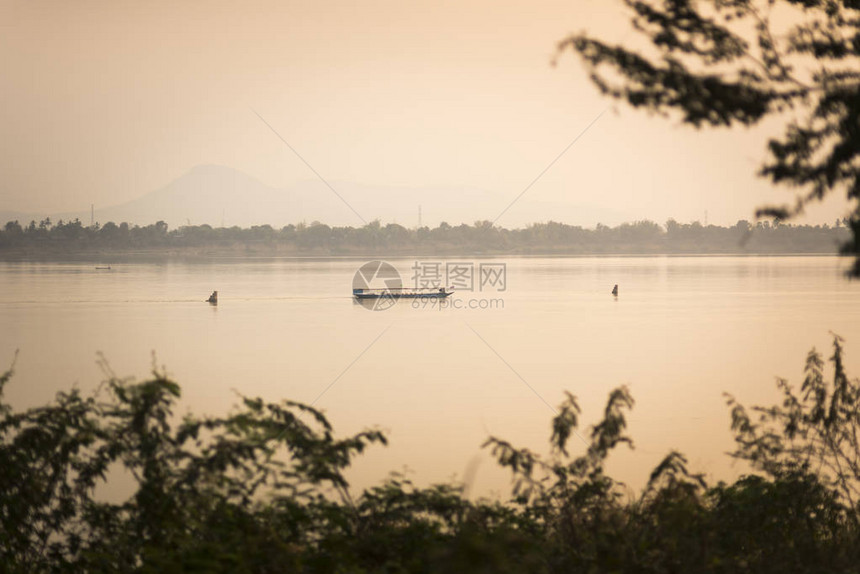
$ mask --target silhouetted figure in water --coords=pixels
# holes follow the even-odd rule
[[[208,303],[215,305],[217,305],[218,301],[218,293],[217,291],[213,291],[213,292],[207,300]]]
[[[613,288],[611,294],[616,297],[618,296],[618,285],[616,284]]]

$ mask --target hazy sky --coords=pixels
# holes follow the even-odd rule
[[[463,186],[486,189],[499,197],[487,210],[487,220],[493,218],[543,170],[610,102],[600,97],[573,54],[562,57],[557,67],[550,66],[556,43],[568,33],[586,29],[620,40],[631,37],[621,4],[607,0],[536,0],[501,3],[483,0],[405,2],[401,0],[233,2],[0,1],[0,210],[83,210],[126,202],[162,186],[201,163],[232,166],[279,188],[314,176],[254,114],[255,109],[326,179],[387,186]],[[773,189],[753,174],[763,154],[767,129],[700,132],[620,106],[609,110],[528,192],[530,198],[621,209],[657,221],[702,219],[707,209],[710,222],[727,224],[751,216],[758,203],[791,199],[790,191]],[[811,212],[814,220],[830,222],[843,211],[839,202]],[[499,224],[516,223],[515,208]]]

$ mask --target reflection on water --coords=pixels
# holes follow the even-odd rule
[[[586,422],[595,421],[611,388],[628,383],[637,402],[629,425],[637,450],[616,456],[609,470],[632,486],[641,486],[654,464],[672,447],[687,453],[694,468],[725,479],[739,472],[722,453],[731,448],[723,391],[747,403],[773,401],[775,375],[799,382],[805,354],[813,346],[828,348],[830,330],[846,337],[849,373],[860,374],[860,284],[848,282],[841,274],[847,263],[832,257],[619,257],[611,258],[565,258],[457,259],[458,264],[502,263],[506,265],[505,290],[481,289],[479,276],[472,291],[457,289],[451,305],[416,306],[402,299],[386,311],[370,312],[351,297],[352,281],[363,260],[265,260],[184,264],[111,264],[111,270],[96,270],[93,264],[0,263],[0,362],[9,364],[16,348],[21,353],[7,397],[18,405],[40,404],[74,383],[92,389],[103,377],[95,364],[95,352],[103,351],[115,373],[145,377],[152,365],[151,352],[184,387],[181,412],[225,412],[236,400],[236,393],[317,403],[343,434],[376,424],[390,433],[391,447],[372,451],[358,462],[352,474],[355,484],[366,485],[393,470],[411,469],[418,483],[447,480],[474,467],[471,493],[484,494],[506,490],[508,479],[478,449],[489,434],[538,450],[546,450],[552,408],[567,389],[579,397]],[[415,260],[390,260],[408,285],[414,274]],[[503,306],[469,306],[463,302],[501,299]],[[218,307],[203,302],[217,289]],[[609,291],[619,284],[617,300]]]

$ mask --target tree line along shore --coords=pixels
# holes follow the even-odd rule
[[[172,229],[163,221],[144,226],[110,222],[85,226],[78,220],[65,222],[46,219],[24,225],[12,220],[0,228],[0,257],[9,259],[58,255],[111,253],[132,255],[138,253],[187,255],[239,254],[260,255],[339,255],[456,253],[521,254],[835,254],[850,237],[850,230],[841,220],[829,225],[801,225],[767,221],[752,223],[742,220],[731,226],[703,225],[699,222],[680,223],[670,219],[663,226],[651,221],[638,221],[612,227],[600,224],[592,229],[555,222],[535,223],[519,229],[507,229],[486,221],[453,226],[443,222],[437,227],[407,228],[398,224],[375,221],[360,227],[334,227],[319,222],[292,224],[279,229],[264,224],[245,228],[190,225]]]

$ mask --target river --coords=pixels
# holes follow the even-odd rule
[[[401,300],[389,308],[370,310],[352,300],[351,289],[364,259],[221,259],[204,262],[112,263],[110,270],[95,268],[106,263],[0,263],[0,365],[7,366],[19,349],[15,375],[5,397],[18,407],[40,405],[73,385],[89,391],[107,376],[96,363],[100,352],[118,376],[146,377],[155,361],[183,386],[183,399],[177,413],[223,414],[237,402],[237,393],[273,400],[289,398],[322,408],[341,435],[374,426],[387,431],[391,445],[373,449],[358,460],[349,475],[357,488],[373,484],[392,471],[404,472],[419,484],[466,479],[473,495],[505,495],[510,479],[479,447],[490,434],[545,453],[553,411],[568,390],[580,399],[585,427],[597,420],[610,389],[626,383],[637,401],[628,425],[636,450],[622,449],[609,465],[609,472],[635,489],[642,487],[651,469],[671,448],[686,452],[693,470],[707,473],[711,480],[730,479],[745,471],[724,454],[732,445],[724,391],[749,404],[775,402],[774,378],[780,376],[800,384],[806,353],[814,346],[829,356],[833,332],[845,337],[849,375],[860,375],[860,284],[843,277],[849,261],[835,257],[645,257],[493,258],[479,256],[448,259],[425,257],[388,260],[406,284],[457,284],[456,292],[443,306],[434,302]],[[217,307],[203,302],[214,289],[220,293]],[[574,436],[573,450],[584,447]]]

